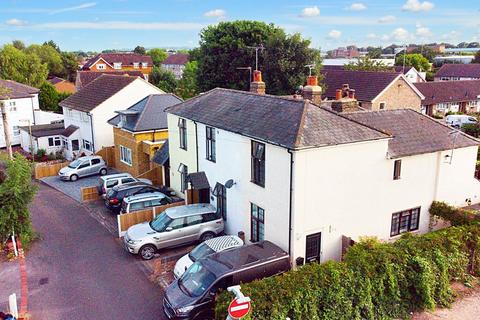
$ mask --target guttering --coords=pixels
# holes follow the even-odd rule
[[[200,171],[199,170],[199,160],[198,143],[198,137],[197,122],[193,120],[192,121],[194,122],[195,126],[195,135],[196,153],[196,172]]]
[[[91,140],[92,147],[92,151],[95,155],[95,140],[93,126],[93,120],[92,115],[89,111],[87,114],[90,118],[91,133],[92,141]]]
[[[287,151],[290,155],[290,174],[289,189],[290,187],[289,193],[290,191],[289,198],[289,234],[288,253],[291,257],[291,249],[292,229],[292,222],[293,216],[292,218],[293,198],[293,163],[294,165],[293,153],[291,149],[287,149]],[[292,256],[291,259],[293,258]]]

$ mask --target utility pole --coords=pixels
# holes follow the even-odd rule
[[[5,101],[9,100],[10,90],[7,88],[0,87],[0,99],[0,106],[3,124],[5,141],[6,142],[6,146],[9,156],[10,159],[13,159],[13,153],[11,143],[11,138],[10,127],[8,118],[8,114],[6,111]]]

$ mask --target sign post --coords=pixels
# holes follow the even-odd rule
[[[245,297],[240,290],[242,288],[238,285],[236,286],[228,287],[227,290],[235,294],[235,298],[231,302],[228,308],[228,315],[227,320],[240,319],[244,317],[250,312],[251,308],[251,303],[249,297]]]

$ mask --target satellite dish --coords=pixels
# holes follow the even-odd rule
[[[234,185],[236,184],[233,179],[229,179],[229,180],[225,182],[225,186],[228,190],[229,189]]]

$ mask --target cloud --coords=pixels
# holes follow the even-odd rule
[[[205,26],[197,23],[167,23],[161,22],[143,23],[137,22],[115,21],[106,21],[104,22],[55,22],[30,25],[27,28],[39,30],[74,29],[111,30],[173,30],[177,31],[188,30],[198,30]]]
[[[442,40],[447,41],[453,41],[457,42],[462,35],[462,33],[454,30],[451,31],[442,35],[441,38]]]
[[[433,34],[429,28],[421,26],[417,26],[417,28],[415,34],[416,36],[426,38],[433,36]]]
[[[96,6],[96,4],[95,2],[91,2],[89,3],[84,3],[77,6],[68,7],[50,11],[49,13],[51,14],[55,14],[72,11],[75,11],[83,9],[90,8]]]
[[[303,9],[300,15],[300,17],[314,17],[319,15],[320,13],[320,9],[316,6],[312,6],[314,7],[307,7]]]
[[[331,30],[328,34],[328,38],[331,39],[339,39],[341,37],[342,33],[341,31],[335,30]]]
[[[366,38],[369,39],[378,39],[378,36],[374,33],[370,33],[366,35]]]
[[[411,36],[409,32],[406,29],[402,28],[396,28],[392,33],[391,35],[392,39],[399,41],[403,41],[407,40],[412,37]]]
[[[15,19],[17,18],[13,18],[8,20],[4,23],[10,26],[24,26],[28,24],[28,22],[23,20]]]
[[[221,19],[225,18],[227,13],[226,12],[225,10],[221,9],[215,9],[204,13],[204,16],[207,17],[211,17]]]
[[[381,23],[392,23],[396,21],[396,17],[392,15],[386,15],[388,16],[384,16],[380,18],[379,18],[378,22]]]
[[[402,7],[404,11],[411,11],[415,12],[424,11],[429,11],[434,8],[434,4],[432,2],[426,1],[421,2],[418,0],[407,0],[407,1]]]
[[[352,3],[351,5],[347,7],[347,10],[356,11],[362,11],[367,9],[367,6],[365,4],[361,3]]]

